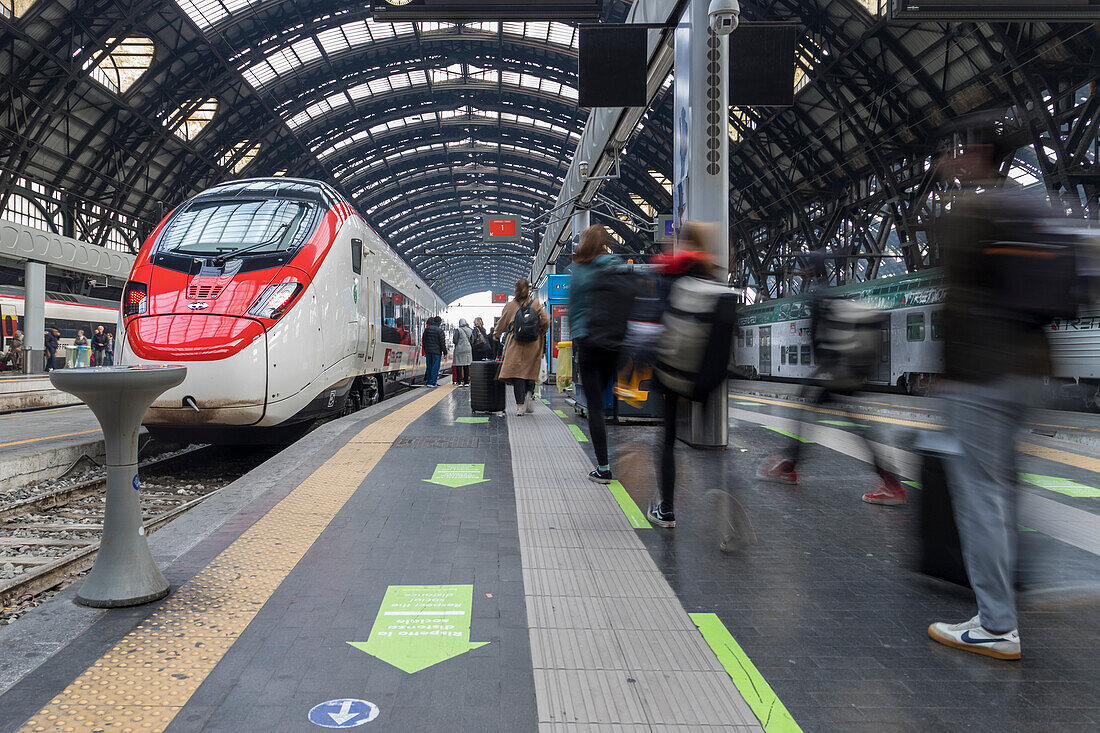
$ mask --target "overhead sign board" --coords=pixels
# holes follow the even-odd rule
[[[502,216],[482,215],[482,227],[483,243],[520,243],[522,234],[519,218],[513,216]]]
[[[890,20],[935,21],[984,21],[999,20],[1033,21],[1038,22],[1095,21],[1100,20],[1100,3],[1095,0],[888,0]]]
[[[512,0],[371,0],[372,17],[380,21],[408,21],[431,20],[446,21],[555,20],[600,20],[603,8],[603,0],[529,0],[523,3]]]
[[[492,303],[497,304],[506,304],[509,299],[509,294],[506,292],[492,292]]]
[[[660,244],[669,243],[673,241],[675,237],[674,216],[670,214],[668,215],[661,215],[656,218],[654,242]]]

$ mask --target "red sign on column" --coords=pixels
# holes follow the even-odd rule
[[[490,221],[490,236],[506,236],[511,237],[516,235],[516,221],[513,219],[498,220],[494,219]]]
[[[508,293],[494,292],[492,295],[492,301],[494,304],[503,303],[507,303],[509,298]]]

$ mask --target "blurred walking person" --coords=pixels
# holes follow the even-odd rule
[[[577,371],[585,397],[590,435],[597,466],[588,476],[591,480],[604,485],[614,479],[609,464],[604,400],[608,387],[614,382],[620,351],[634,300],[630,275],[610,253],[610,236],[602,225],[593,225],[583,232],[573,257],[569,285],[569,324],[577,365]]]
[[[516,283],[513,299],[504,308],[494,331],[494,336],[502,340],[504,352],[498,379],[512,385],[517,407],[517,417],[534,411],[534,386],[539,377],[541,364],[545,351],[545,337],[549,327],[549,318],[543,306],[532,296],[528,281],[524,279]]]
[[[811,341],[814,354],[815,372],[812,380],[801,388],[799,399],[816,408],[833,401],[843,408],[844,404],[838,397],[851,395],[863,388],[877,357],[877,350],[882,328],[882,318],[880,314],[855,302],[827,295],[827,253],[819,250],[809,254],[806,275],[812,279],[810,290],[811,318]],[[863,502],[884,505],[901,505],[907,502],[906,490],[896,476],[886,468],[879,451],[861,428],[855,428],[870,453],[879,481],[874,490],[862,495]],[[758,476],[796,485],[799,479],[797,469],[804,445],[801,440],[792,439],[787,456],[768,456],[758,470]]]
[[[1043,244],[1043,256],[1019,257],[1015,266],[1010,253],[1038,232],[1037,219],[1053,214],[1040,201],[999,189],[998,165],[1008,150],[999,150],[996,127],[980,123],[969,129],[960,128],[963,146],[942,157],[939,171],[949,181],[958,180],[964,187],[940,222],[939,237],[946,265],[947,293],[943,319],[944,333],[945,381],[941,386],[948,421],[961,454],[946,458],[946,473],[966,571],[977,600],[978,614],[963,623],[933,622],[928,630],[932,639],[949,646],[1000,659],[1020,659],[1021,651],[1014,586],[1017,563],[1017,527],[1018,493],[1014,447],[1031,395],[1041,390],[1040,378],[1051,373],[1050,348],[1043,328],[1053,315],[1029,312],[1034,305],[1068,296],[1073,283],[1042,277],[1053,250]],[[1017,270],[1025,287],[1006,286],[1006,275]]]
[[[736,295],[727,285],[715,279],[715,263],[706,246],[710,233],[704,224],[689,222],[683,226],[673,252],[656,257],[654,261],[662,274],[660,291],[662,331],[656,347],[654,370],[663,399],[663,429],[658,471],[660,496],[647,510],[647,518],[658,527],[671,528],[676,526],[675,513],[677,414],[682,400],[704,402],[727,376],[736,330]]]
[[[472,337],[474,332],[465,319],[460,319],[459,324],[454,333],[453,340],[454,351],[453,362],[455,369],[456,378],[455,382],[456,386],[469,386],[470,372],[470,366],[473,360],[473,354]]]

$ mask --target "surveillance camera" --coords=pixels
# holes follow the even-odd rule
[[[730,35],[738,26],[739,22],[740,8],[738,0],[711,0],[708,11],[710,28],[716,35]]]
[[[581,161],[579,164],[579,175],[582,180],[587,179],[589,174],[589,165],[587,161]]]

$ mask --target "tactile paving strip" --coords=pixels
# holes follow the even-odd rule
[[[175,593],[160,607],[27,722],[21,731],[164,731],[270,597],[379,461],[388,448],[413,421],[450,394],[451,388],[439,388],[367,426]]]
[[[534,414],[508,417],[524,583],[540,731],[701,731],[706,730],[757,731],[764,730],[674,594],[608,489],[586,479],[594,463],[559,417],[539,404]]]

